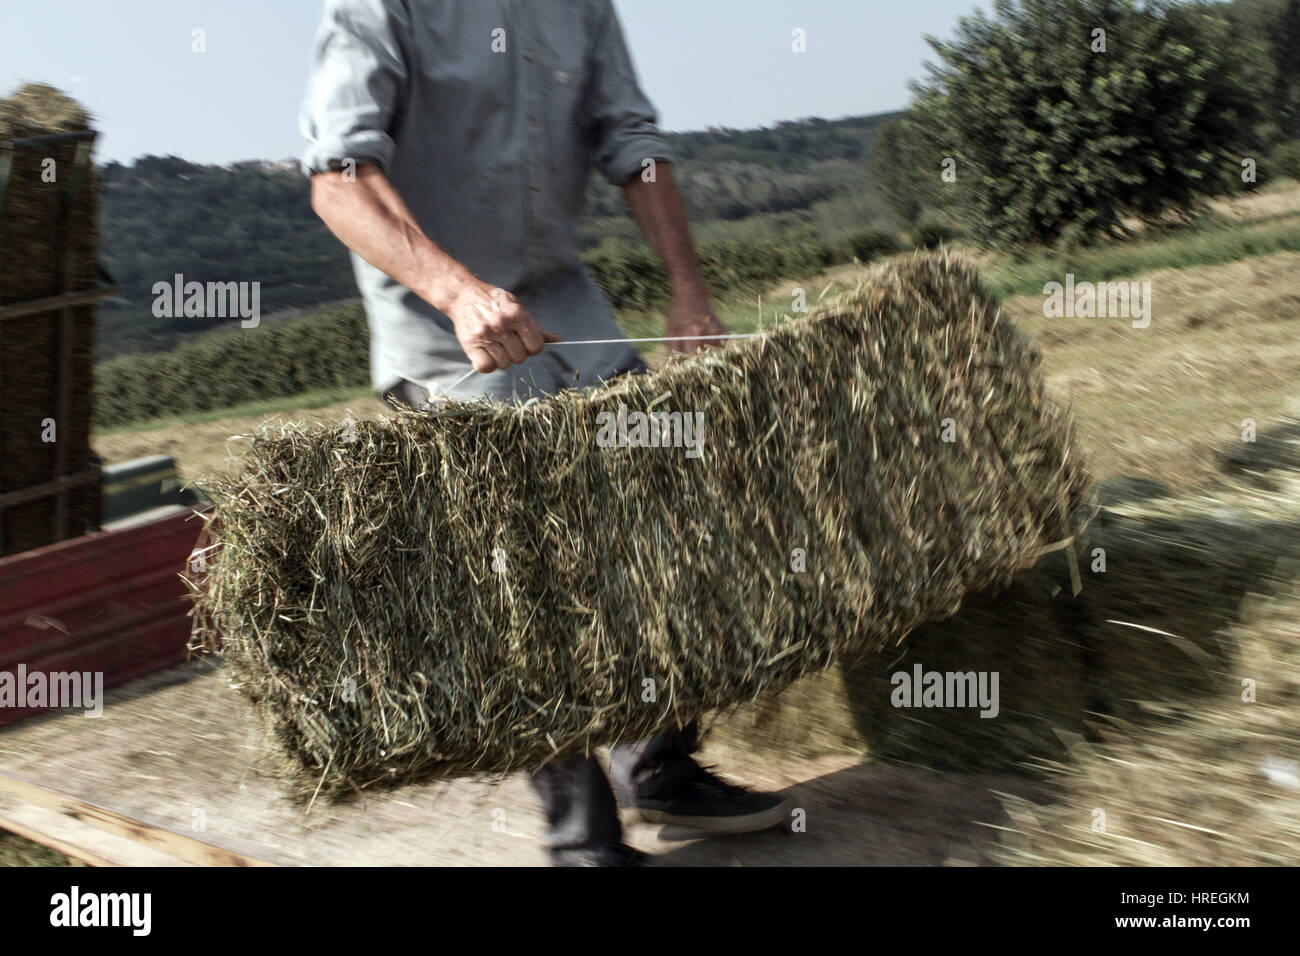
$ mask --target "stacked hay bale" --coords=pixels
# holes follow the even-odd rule
[[[98,194],[89,157],[93,136],[69,137],[63,134],[89,133],[89,116],[72,100],[46,85],[30,84],[0,103],[0,308],[4,345],[0,352],[0,555],[11,554],[79,534],[98,526],[100,501],[99,464],[90,446],[95,311],[93,303],[26,311],[25,305],[98,286]]]
[[[1044,398],[1036,353],[1001,317],[968,267],[927,256],[879,270],[854,294],[756,340],[687,358],[658,372],[520,407],[452,402],[438,411],[315,431],[292,429],[255,440],[240,479],[215,482],[218,504],[212,520],[223,548],[198,599],[198,642],[211,649],[224,641],[241,687],[263,707],[308,784],[328,792],[443,773],[513,769],[649,732],[783,688],[801,676],[887,647],[925,620],[952,614],[968,591],[1004,584],[1050,549],[1066,547],[1085,521],[1087,484],[1064,416]],[[700,414],[704,440],[697,459],[681,448],[605,447],[602,426],[621,415],[648,411]]]

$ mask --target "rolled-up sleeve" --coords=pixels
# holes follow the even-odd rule
[[[665,162],[673,161],[657,123],[656,111],[640,88],[617,15],[610,0],[600,0],[598,7],[599,24],[596,29],[592,71],[591,114],[594,127],[594,159],[597,167],[607,180],[614,185],[622,185],[641,173],[647,158]]]
[[[339,169],[348,158],[359,164],[373,163],[387,170],[395,151],[392,130],[394,116],[408,75],[409,18],[405,0],[327,0],[324,17],[317,34],[312,70],[300,112],[300,129],[309,144],[302,158],[302,169],[307,175]]]

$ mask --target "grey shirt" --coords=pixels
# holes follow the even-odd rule
[[[647,159],[670,161],[653,109],[640,89],[611,0],[327,0],[301,116],[301,129],[310,143],[301,164],[308,174],[373,163],[383,168],[429,238],[483,279],[513,292],[545,328],[568,340],[623,338],[608,303],[583,268],[577,253],[577,227],[591,167],[618,186],[641,174]],[[587,386],[635,364],[635,354],[627,344],[551,349],[510,370],[472,376],[451,393],[447,388],[471,369],[448,317],[354,254],[353,269],[366,305],[371,337],[371,382],[381,394],[405,379],[451,394],[508,400],[538,396],[575,383]]]

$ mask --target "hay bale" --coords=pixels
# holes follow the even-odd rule
[[[294,428],[254,440],[241,478],[215,481],[214,530],[223,548],[198,596],[196,644],[214,650],[223,639],[241,687],[266,711],[294,764],[326,792],[447,773],[514,769],[652,731],[783,688],[801,676],[893,643],[923,621],[953,613],[967,592],[1001,583],[1080,530],[1087,486],[1064,415],[1044,398],[1037,353],[999,314],[970,269],[942,257],[925,257],[879,269],[854,293],[758,340],[684,359],[656,372],[518,408],[477,402],[313,432]],[[674,448],[600,447],[598,414],[620,409],[702,413],[705,442],[697,460]],[[805,549],[806,571],[794,570],[793,550]]]
[[[0,307],[29,302],[92,287],[98,283],[98,188],[93,169],[78,190],[74,172],[79,149],[89,149],[88,141],[40,139],[54,135],[90,130],[89,117],[77,103],[45,84],[28,84],[8,98],[0,98],[0,148],[12,158],[0,212],[0,256],[6,265],[0,272]],[[93,470],[99,464],[90,443],[93,387],[95,308],[90,305],[71,308],[66,329],[60,311],[47,311],[6,320],[0,325],[5,341],[0,358],[0,494],[28,489],[60,478]],[[0,511],[0,555],[15,553],[55,541],[55,498],[47,496]],[[98,525],[101,490],[98,482],[88,482],[69,492],[67,536],[77,536]],[[58,415],[62,382],[59,357],[63,334],[70,335],[72,401],[69,415]],[[55,418],[57,442],[44,441],[44,420]],[[52,168],[56,179],[51,183],[45,175]]]

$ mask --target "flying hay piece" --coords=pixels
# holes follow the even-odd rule
[[[506,771],[649,733],[786,686],[799,676],[894,644],[920,622],[954,613],[967,591],[1005,582],[1048,550],[1067,546],[1081,526],[1088,481],[1072,448],[1070,423],[1043,395],[1037,355],[982,292],[973,271],[944,257],[921,257],[877,271],[852,295],[753,340],[679,360],[656,372],[520,406],[454,401],[437,410],[319,430],[289,429],[255,439],[240,478],[216,482],[212,525],[222,547],[197,598],[196,642],[211,650],[223,644],[241,687],[266,712],[309,793],[478,771]],[[699,458],[687,447],[606,446],[620,411],[630,423],[636,412],[699,414]]]

